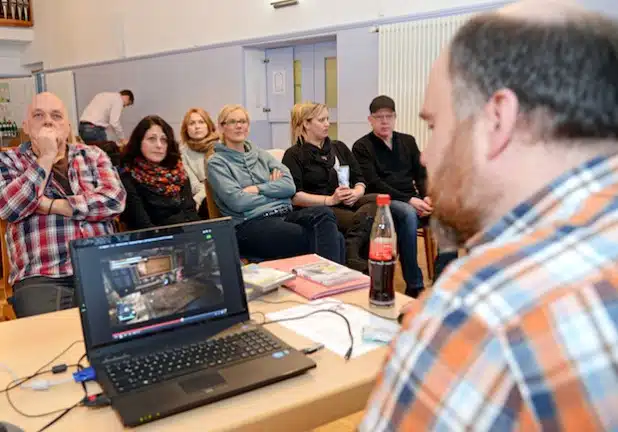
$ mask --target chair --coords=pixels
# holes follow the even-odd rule
[[[13,294],[12,286],[9,282],[10,266],[6,241],[6,234],[8,223],[6,220],[0,220],[0,244],[2,259],[2,278],[0,282],[0,320],[5,319],[7,320],[16,318],[14,311],[9,301]]]
[[[427,266],[427,275],[429,280],[433,281],[435,272],[434,263],[437,256],[437,246],[431,230],[429,227],[422,227],[417,230],[417,236],[423,239],[424,243],[425,255]]]
[[[214,199],[214,192],[207,179],[204,182],[206,190],[206,196],[207,204],[209,219],[213,219],[223,217]]]
[[[285,151],[281,149],[268,149],[267,152],[269,153],[276,159],[280,162],[281,162],[284,155]]]

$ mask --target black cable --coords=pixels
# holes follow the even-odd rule
[[[79,343],[83,343],[83,340],[78,340],[73,342],[66,348],[51,360],[39,368],[39,369],[29,376],[12,381],[5,389],[0,391],[0,394],[5,393],[11,390],[32,379],[41,374],[43,370],[50,365],[67,352],[74,346]],[[10,386],[11,383],[15,383],[14,385]]]
[[[83,404],[83,399],[82,399],[72,406],[68,408],[67,408],[60,414],[51,421],[38,430],[38,432],[41,432],[47,429],[56,423],[71,411],[75,408],[82,404]]]
[[[290,321],[304,319],[315,314],[322,313],[332,313],[340,317],[345,321],[348,331],[350,339],[350,346],[344,357],[347,362],[351,358],[353,350],[354,342],[353,333],[352,335],[351,325],[347,317],[339,312],[334,310],[326,309],[321,309],[306,314],[288,318],[284,318],[276,320],[268,321],[264,321],[261,325],[263,326],[286,321]]]
[[[22,416],[28,418],[37,418],[44,417],[62,412],[69,408],[62,408],[48,412],[35,414],[30,414],[23,411],[18,408],[14,403],[10,396],[10,391],[11,389],[19,386],[28,380],[17,379],[10,382],[5,390],[6,397],[7,401],[13,410]],[[30,379],[39,376],[50,371],[44,372],[39,372],[35,375],[28,378]],[[12,384],[17,382],[19,384],[12,386],[14,387],[9,388]],[[84,391],[86,397],[87,395],[85,386],[83,386]],[[80,367],[77,365],[72,365],[69,367]]]
[[[285,304],[290,304],[301,305],[305,306],[318,307],[330,304],[334,305],[338,304],[342,304],[352,306],[363,310],[374,316],[385,319],[391,321],[397,321],[397,318],[393,318],[379,314],[363,306],[354,303],[340,302],[339,300],[331,302],[324,302],[315,304],[299,301],[294,300],[274,301],[266,300],[262,298],[252,299],[252,302],[262,302],[268,304],[280,305]]]
[[[56,423],[73,409],[82,404],[87,395],[87,390],[85,384],[82,382],[82,386],[85,396],[73,405],[69,407],[60,409],[45,413],[35,414],[34,415],[26,413],[17,408],[11,399],[9,391],[15,388],[38,376],[48,373],[52,373],[52,369],[46,370],[44,369],[49,366],[71,349],[75,345],[84,342],[80,340],[73,342],[66,348],[32,374],[23,378],[19,378],[8,383],[5,389],[0,392],[1,393],[5,393],[9,405],[19,414],[25,417],[32,418],[38,418],[60,413],[60,414],[53,419],[39,430],[39,432],[44,430]],[[80,370],[82,367],[80,363],[85,356],[85,353],[76,364],[67,367],[76,367]]]
[[[85,367],[81,365],[82,361],[87,357],[87,353],[84,353],[80,358],[77,363],[77,365],[81,368],[85,368]]]

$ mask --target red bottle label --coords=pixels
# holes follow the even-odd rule
[[[390,261],[394,258],[393,253],[393,247],[392,242],[373,241],[370,243],[369,254],[369,259],[377,261]]]

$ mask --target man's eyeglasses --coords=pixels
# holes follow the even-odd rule
[[[371,115],[371,117],[378,121],[391,121],[395,119],[397,115],[393,114],[385,114],[383,115]]]
[[[243,126],[248,124],[248,122],[246,119],[242,119],[240,120],[231,120],[223,122],[222,124],[225,125],[229,126],[234,127],[238,124],[242,125]]]

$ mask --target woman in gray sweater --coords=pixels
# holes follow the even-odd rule
[[[344,263],[343,240],[339,235],[333,211],[326,207],[316,207],[294,210],[290,201],[296,191],[289,169],[267,152],[257,148],[247,141],[249,126],[249,114],[243,107],[238,105],[228,105],[223,108],[218,118],[222,142],[215,144],[215,154],[208,160],[208,180],[214,192],[214,199],[222,215],[231,216],[236,226],[237,239],[241,255],[264,259],[274,259],[314,253],[339,263]]]

